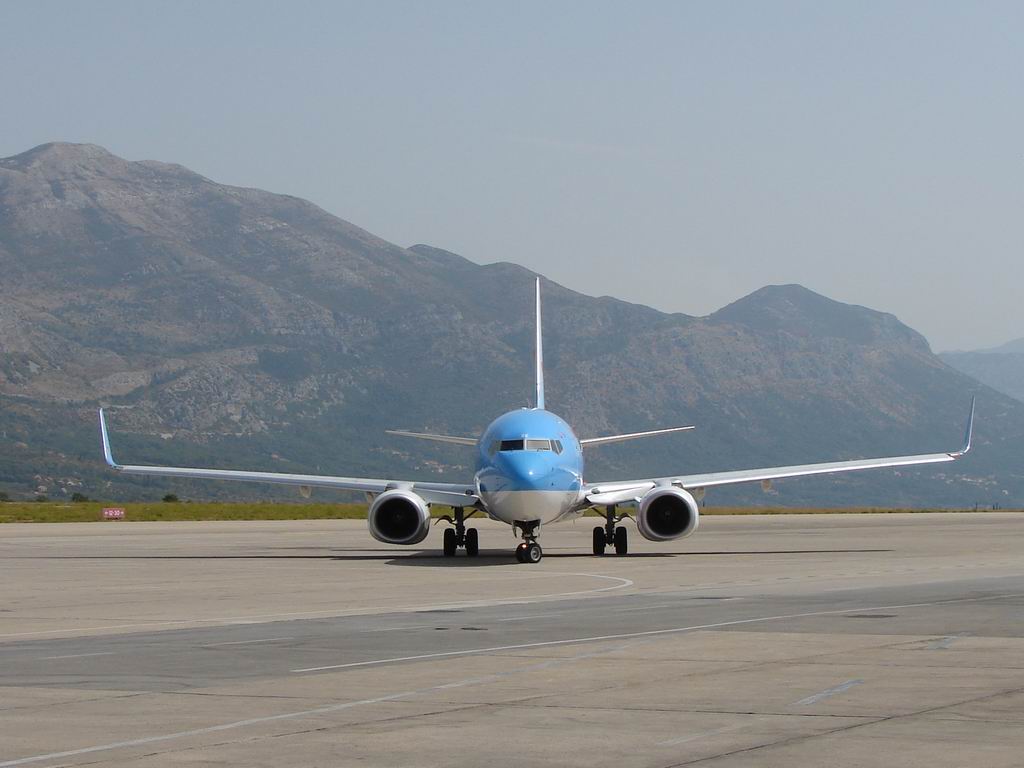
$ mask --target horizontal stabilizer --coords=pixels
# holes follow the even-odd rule
[[[432,441],[472,446],[477,444],[478,440],[474,438],[443,435],[395,430],[386,430],[387,434],[409,437]]]
[[[581,439],[580,442],[583,447],[605,444],[642,438],[677,432],[686,431],[695,429],[695,425],[691,425],[640,432],[593,438]]]

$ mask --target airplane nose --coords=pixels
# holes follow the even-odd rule
[[[507,458],[504,469],[508,479],[517,485],[534,488],[540,487],[552,471],[552,462],[542,454],[537,453],[531,454],[525,452],[516,456]]]

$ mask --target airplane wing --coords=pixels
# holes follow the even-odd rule
[[[228,480],[290,485],[304,487],[320,487],[376,494],[389,490],[399,488],[413,491],[430,504],[469,507],[478,502],[477,492],[471,485],[364,478],[356,478],[253,471],[138,465],[121,465],[113,459],[104,412],[100,409],[99,418],[104,457],[110,467],[124,474],[200,479]]]
[[[634,500],[656,486],[672,486],[690,490],[733,484],[826,474],[892,467],[910,466],[954,461],[969,452],[972,442],[975,402],[972,398],[971,406],[962,446],[954,452],[913,455],[752,469],[677,476],[630,481],[588,484],[584,490],[587,501],[592,504],[601,505],[626,503]]]

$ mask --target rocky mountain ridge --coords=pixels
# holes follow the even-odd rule
[[[1006,395],[1020,401],[1024,401],[1024,339],[1018,339],[994,348],[974,351],[943,352],[939,356],[942,360],[952,367]]]
[[[397,247],[298,198],[221,185],[177,165],[123,160],[94,145],[50,144],[0,161],[0,268],[4,277],[0,322],[0,490],[25,497],[41,489],[57,498],[77,489],[103,497],[154,497],[172,487],[166,482],[118,478],[99,465],[94,409],[108,406],[116,448],[127,460],[331,473],[465,478],[472,455],[456,447],[416,445],[382,433],[390,427],[473,435],[502,410],[527,405],[532,383],[532,272],[511,263],[479,264],[436,247]],[[1024,479],[1018,474],[1024,405],[980,386],[933,355],[922,337],[889,314],[832,301],[799,286],[768,286],[706,317],[670,314],[607,297],[593,298],[544,280],[548,406],[566,417],[583,436],[696,422],[696,433],[597,449],[588,456],[592,479],[723,469],[955,447],[971,392],[980,389],[978,452],[954,467],[779,483],[769,503],[957,505],[1024,502]],[[178,483],[174,491],[196,498],[274,496],[278,489]],[[766,501],[758,487],[709,494],[709,502]]]

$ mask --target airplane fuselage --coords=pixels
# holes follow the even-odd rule
[[[494,420],[483,433],[477,445],[475,481],[479,497],[488,512],[493,518],[509,523],[537,521],[544,524],[562,519],[576,511],[582,502],[584,460],[581,445],[571,428],[563,419],[544,409],[524,409],[506,413]]]

